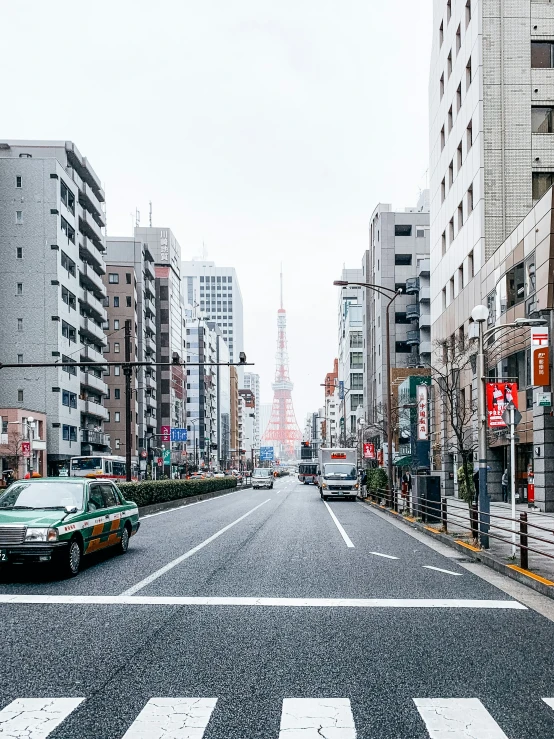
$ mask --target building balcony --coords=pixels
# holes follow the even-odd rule
[[[80,382],[82,387],[88,388],[93,390],[103,395],[107,395],[108,389],[107,385],[101,377],[97,377],[94,373],[90,372],[85,372],[81,371],[80,376]]]
[[[424,315],[420,315],[419,324],[419,328],[422,329],[430,329],[431,325],[431,319],[430,314],[426,314]]]
[[[154,265],[153,264],[149,259],[145,257],[144,262],[144,272],[145,276],[151,280],[155,279]]]
[[[101,363],[105,362],[103,354],[99,351],[92,345],[83,345],[81,352],[81,361],[89,360],[95,363]]]
[[[79,267],[80,273],[80,281],[85,289],[89,291],[93,291],[96,297],[101,300],[105,299],[106,293],[106,289],[103,283],[102,276],[95,271],[92,266],[83,261]]]
[[[156,350],[156,346],[155,343],[152,338],[151,338],[147,336],[144,341],[144,347],[146,355],[151,354],[155,355]]]
[[[79,229],[82,234],[94,241],[98,248],[103,252],[105,248],[104,240],[104,236],[99,225],[96,222],[92,215],[86,210],[80,206],[78,210],[79,212]]]
[[[420,314],[420,308],[418,303],[414,303],[406,306],[406,318],[409,320],[415,320],[419,318]]]
[[[79,332],[83,335],[87,336],[92,339],[96,343],[100,345],[105,346],[107,343],[105,336],[104,329],[88,317],[81,315],[80,318],[80,325]]]
[[[417,274],[420,278],[422,276],[427,277],[431,276],[430,275],[430,258],[425,258],[417,260]]]
[[[419,298],[420,302],[430,302],[430,287],[420,288]]]
[[[147,389],[156,390],[156,382],[152,376],[147,374],[145,377],[145,385]]]
[[[74,143],[70,141],[66,141],[65,145],[66,153],[69,165],[75,170],[81,178],[95,188],[98,194],[99,199],[104,203],[104,193],[102,189],[100,180],[89,163],[86,157],[83,157]]]
[[[143,289],[144,295],[148,298],[155,299],[155,285],[153,279],[145,279],[143,283]]]
[[[154,302],[150,299],[146,298],[144,301],[144,306],[146,314],[146,315],[151,317],[155,316],[155,309]]]
[[[156,333],[156,329],[155,322],[148,316],[147,315],[144,322],[144,326],[148,333],[153,335]]]
[[[420,344],[420,334],[419,330],[412,330],[407,332],[406,343],[413,346]]]
[[[148,408],[156,408],[157,406],[157,402],[155,398],[151,395],[146,394],[145,399],[145,403]]]
[[[419,278],[408,278],[406,281],[406,294],[410,295],[418,293],[420,289],[420,283]]]
[[[420,345],[419,349],[420,355],[425,355],[423,354],[430,355],[432,352],[432,345],[430,341],[425,341],[420,343]]]
[[[105,274],[105,268],[102,253],[92,240],[81,234],[79,238],[79,256],[83,262],[88,262],[89,266],[93,265],[97,272],[101,274]],[[104,293],[106,288],[102,287]]]
[[[79,196],[79,202],[82,207],[87,209],[93,216],[98,225],[105,227],[105,217],[96,195],[90,186],[83,182],[82,188],[80,189]]]
[[[81,310],[91,316],[102,322],[107,319],[107,312],[102,302],[95,297],[93,293],[81,288],[79,298],[81,305]]]
[[[104,406],[99,403],[95,402],[91,400],[87,400],[82,402],[81,410],[83,414],[87,415],[107,421],[108,417],[108,410]]]
[[[102,446],[110,446],[110,436],[102,432],[89,429],[81,429],[81,442],[87,444]]]

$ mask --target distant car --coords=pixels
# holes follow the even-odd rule
[[[223,473],[216,473],[215,472],[214,477],[219,478],[224,478],[225,476],[225,474]]]
[[[13,483],[0,497],[0,564],[29,562],[34,563],[55,563],[65,576],[76,576],[80,568],[82,557],[105,548],[114,547],[121,555],[127,551],[130,539],[138,530],[140,525],[137,505],[126,500],[115,484],[108,480],[93,480],[67,477],[24,480]]]
[[[257,468],[253,470],[252,479],[252,487],[256,489],[264,488],[273,489],[274,479],[272,470],[267,468]]]

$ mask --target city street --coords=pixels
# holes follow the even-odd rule
[[[0,607],[3,624],[0,734],[10,737],[92,738],[157,737],[259,737],[396,738],[451,737],[536,739],[554,736],[554,684],[549,647],[554,637],[554,623],[508,594],[518,584],[506,582],[506,592],[476,576],[454,551],[442,554],[358,502],[334,501],[325,506],[316,489],[290,477],[277,480],[274,490],[246,490],[145,518],[126,556],[97,555],[74,580],[52,581],[47,571],[5,570],[0,577]],[[535,594],[543,603],[541,610],[554,619],[554,607]]]

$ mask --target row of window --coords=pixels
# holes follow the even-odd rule
[[[110,273],[109,272],[108,277],[109,284],[119,284],[119,274],[117,273]],[[130,273],[125,273],[126,283],[130,285],[132,281],[132,274]]]
[[[449,284],[449,291],[447,295],[447,287],[445,286],[442,291],[442,306],[443,311],[449,303],[459,294],[464,287],[474,276],[474,262],[473,251],[471,251],[468,256],[468,265],[466,279],[464,279],[464,271],[463,264],[457,269],[458,280],[457,291],[456,289],[455,278],[454,274],[450,279]]]
[[[112,296],[113,302],[113,307],[116,308],[120,307],[120,296]],[[129,308],[133,307],[133,303],[132,296],[125,296],[126,300],[125,305]],[[108,296],[103,299],[103,303],[104,307],[109,307],[110,303],[110,296]],[[136,309],[136,302],[135,304],[135,311]]]
[[[468,27],[472,17],[472,0],[466,0],[465,11],[465,27]],[[446,24],[450,23],[452,12],[452,0],[447,0],[446,7]],[[442,20],[439,27],[439,46],[442,47],[444,40],[444,30],[445,24]],[[456,32],[456,41],[457,51],[459,51],[461,44],[461,22]]]
[[[444,256],[448,247],[451,246],[456,236],[462,228],[465,222],[474,209],[473,190],[473,183],[468,189],[465,196],[466,206],[464,210],[464,198],[459,204],[457,210],[457,229],[455,229],[455,218],[454,216],[450,219],[448,229],[443,232],[442,237],[442,256]]]
[[[535,255],[533,252],[526,260],[515,265],[502,276],[494,289],[487,297],[487,305],[489,309],[488,325],[494,325],[497,319],[513,306],[529,298],[526,307],[526,316],[535,311],[535,301],[533,296],[536,290],[536,278]]]
[[[217,278],[213,276],[209,277],[209,276],[203,277],[205,276],[200,276],[200,283],[217,283],[232,283],[232,276],[225,277],[227,276],[218,276]]]
[[[72,191],[71,191],[63,180],[60,180],[60,197],[61,201],[72,214],[75,215],[75,197]]]

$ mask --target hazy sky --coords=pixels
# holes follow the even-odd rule
[[[2,8],[2,95],[1,136],[11,139],[72,139],[100,176],[106,190],[108,235],[131,234],[132,214],[138,206],[142,225],[147,225],[149,199],[153,201],[153,225],[171,227],[182,246],[184,260],[200,254],[204,241],[210,260],[237,268],[244,300],[246,352],[262,379],[262,402],[271,401],[279,291],[279,263],[283,261],[291,373],[297,419],[302,428],[305,414],[321,405],[324,377],[337,353],[337,289],[331,285],[343,266],[358,267],[366,247],[369,216],[378,202],[390,202],[399,207],[414,204],[427,178],[427,84],[432,26],[430,0],[130,0],[83,2],[19,0]]]

